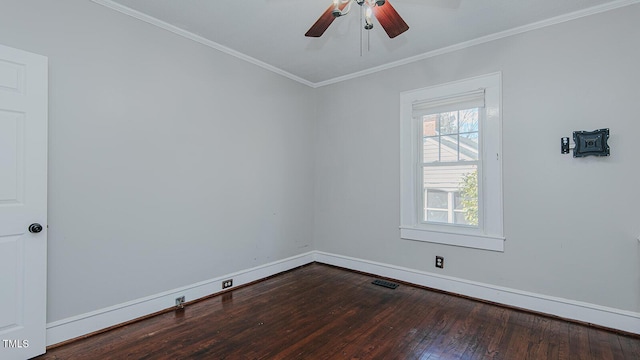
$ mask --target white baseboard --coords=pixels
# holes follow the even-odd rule
[[[313,251],[249,269],[229,274],[187,286],[171,290],[150,296],[64,319],[47,324],[47,346],[55,344],[75,338],[160,311],[170,308],[175,305],[175,298],[184,295],[187,301],[191,301],[220,292],[222,288],[222,281],[232,278],[235,287],[258,280],[313,262]]]
[[[390,278],[418,285],[497,303],[587,323],[636,334],[640,334],[640,313],[633,312],[572,300],[533,293],[482,283],[415,270],[397,266],[333,254],[316,251],[313,259],[318,262]]]
[[[174,305],[175,297],[184,295],[190,301],[220,292],[222,280],[233,278],[235,287],[265,278],[315,261],[322,263],[368,273],[431,288],[506,305],[620,330],[631,333],[640,334],[640,313],[633,312],[587,303],[528,292],[410,269],[398,266],[317,251],[316,250],[253,268],[229,274],[198,283],[87,313],[64,319],[47,324],[47,346],[59,343],[170,308]]]

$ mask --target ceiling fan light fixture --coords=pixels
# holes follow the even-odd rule
[[[340,4],[339,0],[333,0],[333,6],[332,15],[337,18],[338,17],[342,16],[342,12],[340,9],[339,2]]]
[[[369,30],[373,29],[372,14],[373,12],[371,7],[369,6],[367,6],[365,10],[365,24],[364,29]]]
[[[331,14],[335,17],[339,17],[345,15],[346,15],[350,12],[352,3],[352,0],[333,0],[334,8]]]
[[[350,12],[353,2],[361,6],[366,5],[366,16],[364,28],[368,30],[373,28],[373,23],[372,19],[374,16],[390,38],[394,38],[408,30],[410,28],[389,2],[385,0],[332,0],[332,4],[320,17],[305,34],[305,36],[312,37],[320,37],[337,17],[345,16]]]

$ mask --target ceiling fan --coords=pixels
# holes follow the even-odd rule
[[[333,0],[333,2],[304,35],[308,37],[320,37],[327,29],[336,18],[348,14],[351,9],[353,3],[364,7],[364,27],[367,31],[373,28],[372,16],[374,16],[386,32],[390,38],[394,38],[410,28],[388,1],[384,0]]]

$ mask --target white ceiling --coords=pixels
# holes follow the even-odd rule
[[[331,5],[331,0],[236,0],[230,1],[208,0],[92,0],[96,2],[244,59],[311,86],[319,86],[474,44],[639,2],[638,0],[389,0],[410,27],[408,31],[393,39],[389,39],[383,29],[374,21],[374,30],[361,30],[359,7],[355,6],[350,14],[336,19],[321,38],[308,38],[303,35],[315,21]]]

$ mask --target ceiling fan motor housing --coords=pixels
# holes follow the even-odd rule
[[[350,12],[351,6],[354,2],[359,5],[367,5],[365,23],[365,29],[369,30],[374,27],[371,21],[372,16],[376,18],[381,26],[390,38],[394,38],[408,30],[409,26],[406,23],[389,2],[385,0],[333,0],[332,3],[305,34],[308,37],[320,37],[337,17],[344,16]]]

